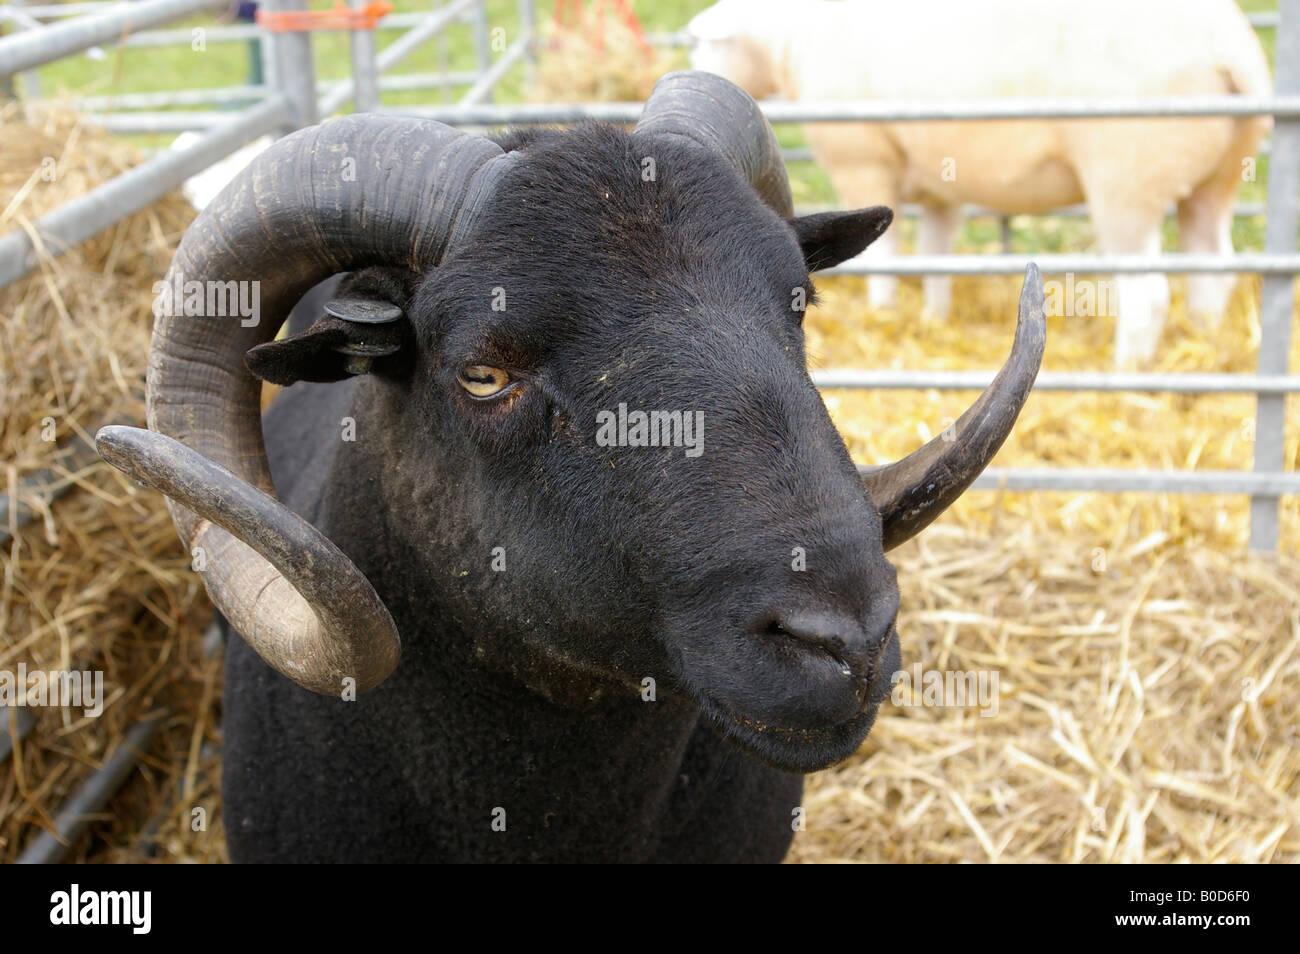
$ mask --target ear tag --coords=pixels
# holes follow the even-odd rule
[[[403,310],[393,303],[359,298],[342,298],[326,301],[324,308],[326,315],[348,323],[356,333],[355,339],[332,349],[346,357],[344,368],[351,375],[368,374],[372,369],[374,360],[397,352],[401,346],[400,326],[396,324],[403,316]]]

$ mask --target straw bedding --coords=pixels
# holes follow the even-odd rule
[[[0,549],[0,670],[103,670],[105,710],[99,719],[84,718],[82,709],[28,708],[39,722],[0,770],[0,860],[11,861],[73,789],[112,753],[124,732],[148,713],[164,713],[163,726],[133,779],[71,856],[107,860],[143,856],[140,834],[186,779],[195,775],[199,744],[213,733],[217,667],[202,664],[196,639],[211,612],[161,502],[95,462],[67,470],[68,451],[76,454],[102,422],[141,422],[144,369],[151,323],[151,286],[162,274],[193,212],[179,196],[170,196],[0,292],[0,454],[3,494],[14,495],[24,481],[47,485],[50,477],[74,483],[72,490],[47,507],[39,493],[17,493],[36,516]],[[0,231],[29,227],[30,221],[138,162],[134,150],[79,125],[72,114],[51,114],[29,123],[10,105],[0,116]],[[5,531],[13,531],[19,508],[11,507]],[[190,844],[185,856],[202,856],[203,847]]]
[[[899,552],[905,667],[998,672],[997,714],[983,718],[977,707],[887,706],[858,756],[809,780],[806,824],[790,856],[793,861],[1300,861],[1300,560],[1300,501],[1285,502],[1282,558],[1245,556],[1246,506],[1241,498],[978,493]],[[103,669],[107,699],[101,719],[82,718],[80,710],[36,709],[37,727],[0,771],[0,860],[10,861],[141,716],[163,710],[166,720],[141,767],[69,857],[98,861],[142,860],[207,861],[224,857],[218,795],[220,666],[200,653],[199,636],[210,612],[160,500],[96,464],[63,474],[54,455],[108,419],[138,420],[154,282],[192,213],[173,195],[0,294],[0,437],[6,494],[47,467],[76,486],[48,508],[22,493],[38,516],[0,550],[0,667]],[[997,463],[1001,465],[1248,468],[1250,398],[1037,394]],[[1011,341],[1018,279],[961,280],[956,287],[957,316],[950,322],[920,323],[918,287],[905,281],[899,309],[867,313],[860,279],[823,279],[822,305],[807,318],[810,355],[823,367],[995,367]],[[29,125],[12,111],[0,114],[0,230],[19,226],[131,164],[132,151],[59,115]],[[874,463],[904,454],[960,413],[971,394],[834,392],[826,399],[857,460]],[[1258,344],[1257,290],[1246,284],[1217,336],[1188,325],[1179,299],[1161,351],[1162,370],[1251,370]],[[1107,367],[1114,321],[1074,318],[1051,320],[1047,368]],[[1300,408],[1292,407],[1287,453],[1293,467],[1300,442]],[[54,184],[38,176],[44,158],[57,160]],[[56,421],[58,443],[41,440],[41,421]],[[206,810],[206,830],[191,831],[195,807]]]

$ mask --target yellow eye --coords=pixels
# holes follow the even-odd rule
[[[487,398],[497,395],[511,383],[508,373],[502,369],[485,366],[476,365],[462,368],[457,376],[458,381],[467,392],[477,398]]]

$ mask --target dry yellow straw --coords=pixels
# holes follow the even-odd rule
[[[857,757],[808,781],[806,825],[790,856],[797,861],[1300,861],[1300,703],[1300,561],[1300,502],[1286,502],[1281,559],[1245,556],[1245,502],[1239,498],[976,493],[897,553],[904,607],[899,624],[906,667],[998,674],[996,709],[885,705],[872,736]],[[144,828],[162,812],[154,841],[162,860],[203,861],[224,858],[218,774],[219,663],[201,658],[197,637],[210,611],[158,497],[95,465],[0,552],[0,666],[103,668],[109,704],[99,720],[61,709],[36,710],[38,725],[0,773],[0,860],[10,860],[143,713],[163,704],[173,716],[138,774],[74,858],[146,861]],[[192,213],[172,196],[0,294],[0,438],[6,491],[49,465],[55,448],[113,415],[139,419],[151,293]],[[1248,468],[1250,398],[1037,394],[998,461],[999,465]],[[918,287],[905,281],[898,310],[870,311],[859,279],[819,281],[824,304],[807,316],[809,352],[825,367],[993,368],[1011,343],[1017,279],[960,279],[952,321],[921,324]],[[131,150],[63,115],[27,125],[11,110],[0,115],[0,230],[23,224],[137,161]],[[937,432],[969,402],[969,394],[840,391],[826,399],[857,460],[871,464],[898,457]],[[1160,352],[1160,369],[1249,371],[1257,344],[1257,288],[1240,288],[1222,332],[1212,336],[1187,324],[1179,297]],[[1080,318],[1051,321],[1047,368],[1106,368],[1114,321]],[[1292,406],[1287,459],[1296,460],[1300,417]],[[40,439],[46,418],[55,420],[58,445]],[[39,175],[47,157],[58,172],[50,182]]]

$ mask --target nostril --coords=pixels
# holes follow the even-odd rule
[[[782,612],[765,616],[758,626],[760,634],[771,638],[798,643],[806,649],[820,653],[830,658],[846,676],[852,674],[851,659],[863,656],[867,640],[861,626],[850,617],[827,613]]]
[[[746,655],[768,678],[758,698],[752,701],[746,711],[763,713],[765,724],[791,729],[821,728],[858,717],[872,701],[873,687],[880,683],[880,639],[853,614],[830,609],[812,610],[797,608],[797,604],[770,608],[768,612],[753,618],[747,632],[753,643]]]

